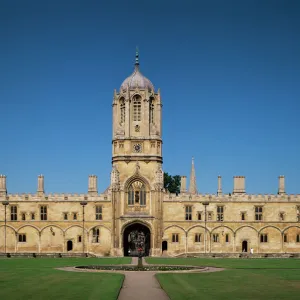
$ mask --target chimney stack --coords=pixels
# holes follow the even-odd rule
[[[186,178],[188,177],[184,176],[181,176],[181,180],[180,193],[185,193],[187,192],[186,187]]]
[[[218,197],[220,195],[222,195],[222,179],[220,175],[218,177],[218,188],[217,193]]]
[[[279,181],[278,194],[280,195],[285,194],[285,177],[282,175],[281,175],[278,177]]]
[[[7,192],[6,185],[6,176],[1,174],[0,177],[0,196],[6,196]]]
[[[38,183],[37,194],[39,195],[43,195],[45,191],[44,190],[44,177],[43,175],[39,175],[38,178]]]
[[[245,192],[245,176],[235,176],[233,177],[234,179],[234,185],[233,194],[244,194]]]
[[[89,175],[88,186],[88,194],[95,195],[98,193],[97,186],[97,176],[95,175]]]

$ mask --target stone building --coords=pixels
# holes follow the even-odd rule
[[[220,175],[218,179],[217,194],[198,194],[193,160],[190,177],[190,184],[187,190],[187,176],[181,176],[181,190],[179,195],[167,193],[163,188],[162,151],[162,101],[159,90],[155,91],[153,84],[140,71],[137,53],[134,71],[122,84],[119,90],[113,94],[112,167],[110,185],[104,193],[98,193],[97,184],[97,176],[91,174],[88,179],[88,192],[84,194],[46,194],[44,188],[44,177],[39,174],[36,194],[8,194],[6,187],[6,176],[0,175],[0,225],[0,252],[13,253],[89,253],[99,255],[136,255],[139,248],[147,255],[160,256],[163,252],[172,255],[191,253],[234,253],[249,252],[252,247],[254,253],[294,253],[300,251],[300,195],[286,195],[284,176],[279,176],[278,192],[273,195],[248,195],[245,190],[245,177],[236,175],[233,179],[233,190],[231,194],[223,194]]]

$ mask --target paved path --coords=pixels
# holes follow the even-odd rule
[[[124,280],[122,288],[119,295],[118,300],[154,300],[152,299],[161,300],[169,300],[169,298],[158,282],[155,276],[155,272],[126,272],[125,280]],[[138,257],[132,257],[132,264],[137,264],[138,260]],[[143,265],[145,262],[144,257],[143,259]]]

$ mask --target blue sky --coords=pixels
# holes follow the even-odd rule
[[[195,159],[198,189],[202,193],[215,193],[217,189],[217,175],[223,175],[223,192],[232,192],[233,175],[245,175],[247,193],[277,193],[278,175],[286,175],[286,189],[288,193],[300,193],[300,139],[299,135],[300,93],[300,1],[294,1],[135,1],[1,1],[0,5],[0,100],[1,108],[0,151],[0,173],[7,175],[7,185],[9,193],[36,192],[38,174],[44,174],[46,192],[86,193],[89,173],[98,175],[99,192],[108,187],[111,167],[111,108],[113,92],[133,70],[135,47],[140,49],[141,71],[161,90],[163,102],[163,140],[164,170],[172,174],[189,175],[192,155]]]

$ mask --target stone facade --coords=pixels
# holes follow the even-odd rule
[[[131,226],[139,224],[140,228],[145,228],[150,233],[148,246],[150,255],[159,256],[164,252],[170,255],[209,253],[234,253],[249,252],[252,247],[254,253],[295,253],[300,251],[300,195],[286,195],[284,176],[279,176],[278,193],[273,195],[246,195],[245,184],[245,177],[235,175],[232,194],[222,194],[222,176],[218,177],[217,193],[212,195],[200,194],[197,190],[194,162],[192,164],[189,189],[186,183],[186,176],[181,176],[181,192],[177,195],[168,193],[163,189],[162,150],[162,104],[159,89],[156,93],[151,81],[142,75],[139,69],[138,55],[136,55],[135,71],[122,84],[120,90],[114,92],[113,103],[113,122],[111,183],[105,192],[98,194],[97,176],[91,174],[88,179],[88,194],[46,194],[44,188],[44,175],[38,175],[37,194],[7,194],[5,175],[0,176],[0,221],[0,252],[15,253],[90,253],[98,255],[128,255],[129,234]]]

